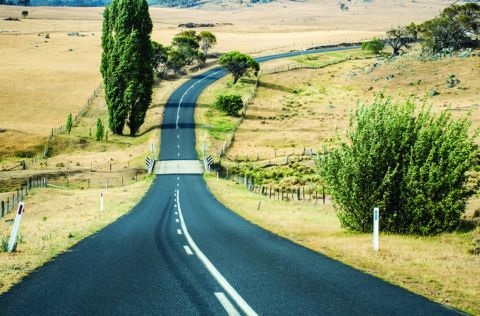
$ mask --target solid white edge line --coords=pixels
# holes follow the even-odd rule
[[[178,102],[177,112],[176,125],[176,129],[179,129],[178,122],[179,122],[181,105],[185,96],[191,89],[204,80],[208,78],[213,75],[217,74],[218,73],[222,71],[220,70],[217,71],[197,81],[191,86],[187,89],[180,99],[179,104]]]
[[[225,295],[223,292],[214,292],[215,295],[229,316],[240,316],[240,314],[234,306],[230,301]]]
[[[185,237],[188,243],[195,253],[200,260],[210,273],[217,281],[229,295],[233,300],[242,310],[246,315],[252,316],[256,316],[258,315],[238,293],[223,276],[197,246],[191,237],[187,229],[183,216],[181,209],[180,201],[179,190],[176,190],[177,196],[177,201],[178,209],[180,220],[181,227]]]
[[[183,246],[188,256],[189,255],[193,255],[193,253],[189,246],[185,245]]]

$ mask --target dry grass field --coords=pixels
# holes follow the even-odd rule
[[[0,157],[24,150],[38,150],[38,143],[46,137],[51,129],[64,123],[68,113],[77,113],[100,82],[99,65],[101,52],[100,43],[102,8],[62,8],[28,7],[28,18],[17,21],[4,21],[5,17],[20,17],[22,7],[0,6],[0,52],[2,59],[0,66],[0,85],[2,89],[0,96],[0,129],[6,131],[0,133]],[[381,34],[391,26],[427,19],[438,13],[449,2],[443,1],[388,1],[376,2],[368,5],[352,3],[349,11],[342,12],[334,0],[316,0],[305,2],[281,1],[249,8],[245,7],[232,10],[205,9],[178,9],[150,8],[154,26],[153,39],[165,44],[169,43],[174,34],[179,32],[178,24],[187,22],[208,23],[219,23],[211,31],[217,35],[218,43],[214,50],[220,52],[236,49],[250,53],[264,54],[272,52],[285,51],[329,43],[359,40]],[[76,31],[80,36],[68,36]]]
[[[249,221],[292,241],[311,249],[325,254],[331,257],[440,303],[454,307],[464,311],[478,315],[480,311],[480,256],[470,254],[471,240],[480,238],[480,227],[473,231],[439,235],[434,237],[424,237],[404,236],[380,234],[380,249],[377,254],[373,252],[371,234],[350,233],[342,229],[331,204],[327,199],[326,205],[316,204],[309,201],[295,202],[286,202],[266,199],[261,195],[252,193],[232,181],[220,179],[218,183],[214,175],[206,176],[206,180],[211,191],[225,205]],[[256,210],[260,201],[260,210]]]
[[[274,150],[287,153],[302,152],[304,147],[317,149],[335,139],[337,134],[342,135],[347,127],[349,113],[355,109],[357,101],[367,103],[371,102],[381,92],[399,102],[411,97],[419,106],[425,101],[436,111],[450,108],[454,117],[465,117],[470,112],[474,128],[480,127],[480,82],[477,78],[480,73],[480,56],[461,58],[457,57],[425,62],[418,61],[417,53],[390,61],[374,58],[362,59],[358,50],[335,53],[282,60],[283,64],[295,64],[309,58],[309,63],[336,58],[340,60],[346,55],[356,56],[360,58],[317,70],[311,69],[302,69],[261,76],[257,96],[250,105],[245,119],[235,134],[235,141],[228,153],[228,157],[251,157],[259,153],[261,159],[274,158]],[[261,65],[265,71],[282,67],[281,61]],[[457,86],[450,88],[446,84],[450,75],[454,75],[460,82]],[[428,95],[433,89],[440,94],[436,96]]]

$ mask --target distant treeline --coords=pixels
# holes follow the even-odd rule
[[[110,4],[111,0],[0,0],[0,4],[10,5],[33,6],[62,6],[83,7],[87,7],[104,6]],[[173,7],[190,7],[195,5],[199,3],[199,0],[147,0],[149,5],[159,5]]]

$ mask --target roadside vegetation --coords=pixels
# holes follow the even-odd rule
[[[446,9],[439,17],[420,25],[387,32],[388,55],[383,40],[375,39],[358,50],[302,56],[263,64],[255,95],[233,136],[225,136],[233,142],[214,141],[206,128],[208,153],[216,157],[215,170],[229,181],[206,177],[209,186],[220,201],[249,220],[278,234],[437,301],[473,313],[478,313],[480,242],[480,215],[478,199],[478,140],[476,131],[480,126],[480,105],[477,98],[480,88],[477,78],[479,66],[477,4],[465,7],[453,6]],[[382,247],[377,254],[371,249],[372,208],[381,206]],[[222,91],[221,83],[216,83],[201,98],[204,109],[196,115],[208,120],[204,114],[214,105],[215,94],[210,91]],[[300,199],[288,194],[280,201],[271,199],[271,189],[298,193],[302,186],[308,198]],[[452,19],[450,35],[432,33],[428,26],[441,27],[448,19]],[[327,192],[326,206],[308,197],[308,192]],[[447,42],[442,36],[455,39]]]

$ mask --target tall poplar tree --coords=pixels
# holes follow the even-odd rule
[[[152,29],[152,23],[148,10],[148,3],[144,0],[113,0],[110,6],[105,8],[102,35],[102,52],[101,71],[104,80],[105,96],[109,114],[109,128],[114,134],[122,135],[126,123],[130,130],[130,135],[135,135],[144,121],[145,115],[152,98],[153,75],[152,54],[152,47],[150,37]]]

